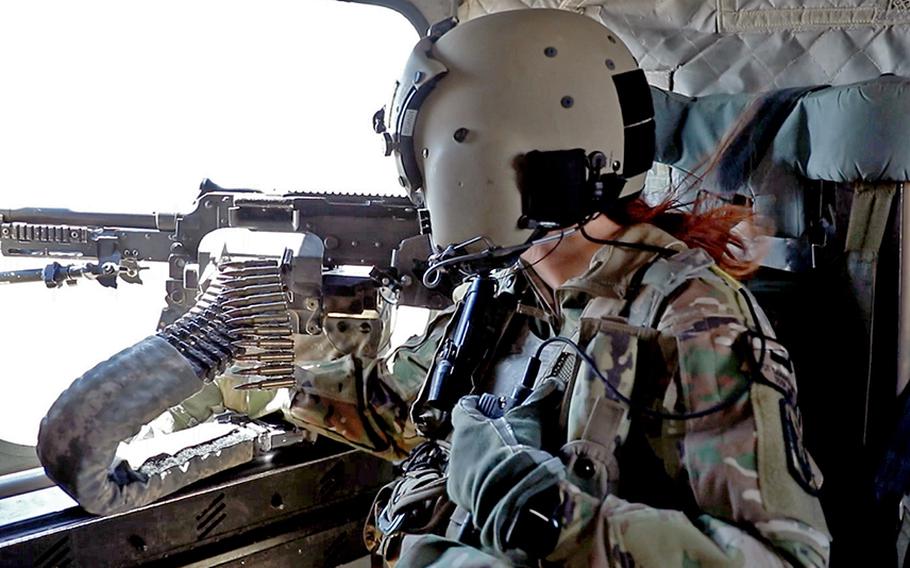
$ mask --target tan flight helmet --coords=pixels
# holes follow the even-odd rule
[[[525,9],[492,14],[455,25],[454,20],[434,26],[413,50],[388,112],[380,111],[374,118],[374,128],[386,138],[386,155],[395,154],[402,184],[416,205],[429,209],[432,239],[440,249],[478,237],[497,247],[515,247],[559,226],[572,226],[593,214],[603,199],[605,190],[613,200],[640,193],[654,154],[653,108],[646,78],[626,46],[609,29],[587,16],[555,9]],[[587,162],[587,179],[605,179],[607,188],[579,183],[578,163]],[[549,210],[562,210],[556,219],[546,219]],[[598,195],[578,195],[581,190]]]

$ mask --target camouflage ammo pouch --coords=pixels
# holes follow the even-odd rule
[[[455,506],[449,499],[446,492],[446,471],[449,455],[449,447],[446,442],[428,441],[416,447],[401,465],[401,476],[381,489],[375,499],[364,529],[364,541],[371,554],[379,555],[392,566],[400,556],[403,538],[408,535],[443,534]]]

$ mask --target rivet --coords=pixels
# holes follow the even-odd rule
[[[608,69],[613,70],[614,70],[616,66],[613,60],[609,59],[607,59],[605,63]]]
[[[556,56],[558,52],[557,48],[552,46],[549,46],[544,49],[544,55],[551,58]]]
[[[561,103],[562,107],[567,108],[571,108],[574,104],[574,99],[570,96],[565,96],[561,99]]]
[[[607,37],[610,42],[615,44],[616,43],[616,39],[611,35],[608,35]]]
[[[574,463],[574,472],[582,479],[590,479],[594,476],[596,469],[592,461],[586,457],[581,457]]]
[[[422,154],[423,158],[428,158],[429,154],[429,150],[428,148],[424,148],[422,151]]]
[[[464,142],[467,137],[469,133],[469,129],[461,127],[457,129],[454,134],[453,137],[456,142],[460,143]]]

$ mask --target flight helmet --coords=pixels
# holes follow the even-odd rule
[[[429,211],[432,239],[439,250],[457,248],[513,251],[552,230],[578,225],[641,191],[654,154],[654,122],[650,91],[644,74],[626,46],[611,30],[587,16],[555,9],[524,9],[491,14],[459,24],[449,20],[436,25],[415,47],[396,86],[391,105],[374,115],[374,128],[385,138],[386,154],[395,156],[402,185],[416,205]]]

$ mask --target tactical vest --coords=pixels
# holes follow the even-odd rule
[[[624,298],[598,297],[591,299],[582,312],[572,339],[592,356],[607,379],[627,398],[639,401],[648,387],[664,388],[668,385],[646,385],[638,377],[672,377],[676,363],[675,339],[660,334],[656,326],[673,294],[692,279],[721,280],[720,276],[711,258],[702,249],[688,249],[669,257],[658,257],[641,268],[632,281],[629,292]],[[559,453],[567,468],[568,480],[589,494],[602,499],[609,494],[619,494],[620,457],[626,450],[632,428],[629,406],[612,397],[603,383],[571,349],[566,348],[545,376],[560,376],[568,384],[559,422],[567,438]],[[636,434],[632,453],[656,462],[657,458],[642,446],[643,439]]]
[[[668,257],[658,257],[640,268],[623,298],[602,296],[591,298],[581,312],[571,338],[597,362],[600,371],[621,394],[635,402],[658,402],[661,411],[674,414],[678,394],[671,383],[679,365],[676,338],[659,332],[658,326],[674,296],[695,278],[734,288],[751,308],[743,311],[749,336],[761,337],[761,343],[750,343],[752,379],[769,387],[772,394],[752,403],[776,406],[767,416],[781,415],[780,423],[772,426],[781,433],[779,444],[759,443],[758,453],[780,453],[782,443],[790,474],[807,494],[817,495],[822,477],[810,455],[803,449],[801,420],[796,405],[795,382],[787,351],[775,340],[771,325],[746,288],[718,268],[708,254],[701,249],[687,249]],[[559,423],[566,439],[558,454],[567,468],[567,479],[588,494],[602,499],[611,494],[655,507],[679,510],[696,515],[700,513],[685,480],[674,479],[669,473],[675,466],[666,462],[669,453],[651,445],[647,438],[665,441],[682,438],[686,427],[684,421],[637,416],[633,422],[629,406],[617,399],[571,348],[566,347],[542,377],[562,377],[567,386]],[[623,470],[635,472],[620,484]]]
[[[663,429],[660,437],[682,436],[686,425],[679,421],[631,419],[629,406],[612,397],[603,383],[570,347],[555,355],[538,380],[558,376],[567,384],[559,420],[563,441],[558,453],[567,469],[567,480],[592,496],[602,499],[611,494],[656,507],[698,513],[690,490],[668,475],[664,457],[650,445],[643,430],[656,425]],[[676,338],[659,333],[658,325],[674,295],[695,278],[734,288],[751,299],[750,292],[718,268],[708,254],[700,249],[686,249],[669,257],[653,256],[636,271],[624,295],[589,295],[576,317],[567,317],[560,335],[569,336],[596,361],[602,374],[626,397],[635,401],[660,399],[665,409],[673,412],[674,406],[669,385],[678,367]],[[367,539],[372,549],[390,560],[396,557],[405,535],[395,530],[394,502],[433,499],[437,504],[424,511],[419,530],[404,532],[422,534],[439,531],[441,513],[451,514],[453,510],[444,495],[444,479],[440,468],[435,468],[438,474],[423,480],[424,473],[392,483],[378,502],[393,505],[374,509],[374,523],[368,523]],[[816,492],[821,478],[811,458],[802,450],[800,417],[791,415],[780,430],[792,425],[788,451],[792,471],[799,471],[808,492]],[[792,383],[792,372],[773,362],[759,364],[759,374],[778,391],[787,391]],[[746,326],[772,341],[771,351],[778,347],[786,358],[786,351],[774,342],[770,324],[759,310],[746,314]],[[446,535],[454,539],[464,532],[465,511],[457,510],[448,524]],[[634,465],[634,474],[620,484],[622,470]],[[786,398],[795,402],[795,392],[787,392]],[[803,518],[797,510],[791,517]]]

